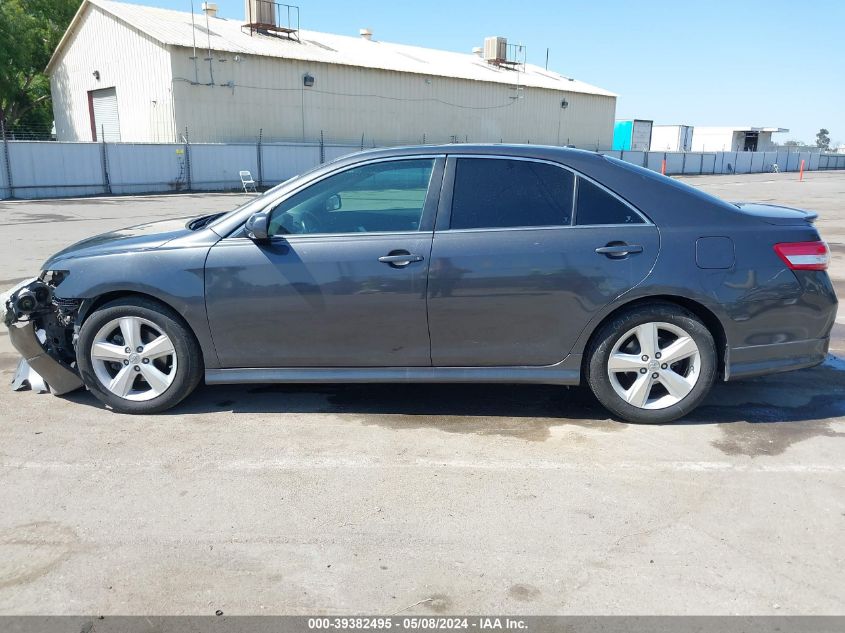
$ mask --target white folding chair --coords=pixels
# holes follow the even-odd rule
[[[247,170],[239,172],[240,177],[245,194],[247,191],[248,193],[250,186],[252,191],[257,193],[256,183],[252,177],[251,172]]]

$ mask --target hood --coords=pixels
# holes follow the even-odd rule
[[[132,251],[149,250],[161,247],[169,241],[193,233],[187,226],[190,218],[180,218],[148,223],[104,233],[78,242],[58,252],[48,259],[43,268],[47,269],[56,268],[58,263],[64,260]]]
[[[757,203],[751,203],[739,202],[734,205],[744,214],[752,216],[772,225],[805,225],[813,222],[817,217],[816,213],[806,211],[782,206]]]

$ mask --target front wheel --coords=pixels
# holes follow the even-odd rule
[[[589,348],[586,369],[587,381],[596,398],[608,409],[626,421],[638,423],[664,423],[672,421],[691,411],[706,397],[715,378],[717,363],[714,339],[707,327],[692,313],[678,306],[663,303],[641,306],[624,312],[603,326]]]
[[[103,403],[118,412],[141,414],[160,412],[176,405],[194,390],[202,376],[201,351],[193,333],[176,313],[166,306],[144,298],[127,298],[106,304],[91,315],[82,325],[77,343],[77,359],[81,376],[87,388]]]

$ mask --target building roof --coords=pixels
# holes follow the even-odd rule
[[[164,45],[192,48],[196,42],[197,48],[246,55],[282,58],[454,78],[506,84],[615,97],[614,93],[527,63],[522,72],[494,66],[472,53],[460,53],[300,29],[298,42],[281,37],[242,31],[243,21],[209,16],[207,32],[205,14],[194,14],[194,27],[189,13],[107,0],[84,0],[47,66],[48,73],[59,58],[83,15],[92,5]]]
[[[773,127],[738,126],[737,126],[694,126],[698,130],[712,130],[738,132],[760,132],[783,133],[789,132],[788,128]]]

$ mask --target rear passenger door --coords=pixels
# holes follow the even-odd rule
[[[600,185],[560,165],[533,159],[486,156],[453,156],[448,159],[430,261],[428,292],[428,308],[433,366],[538,366],[555,364],[566,357],[583,328],[602,307],[644,279],[656,258],[659,244],[657,229],[631,206]]]

